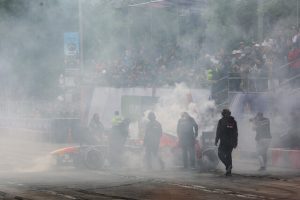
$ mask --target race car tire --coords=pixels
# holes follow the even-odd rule
[[[78,169],[83,169],[87,166],[85,166],[84,155],[83,157],[82,152],[78,153],[73,155],[73,163],[75,168]]]
[[[213,147],[202,152],[202,157],[199,164],[201,169],[204,170],[212,170],[216,169],[219,163],[219,159],[215,149]]]
[[[93,170],[97,170],[102,168],[104,164],[104,157],[102,153],[98,150],[94,149],[91,149],[87,151],[84,158],[84,162],[87,168]]]

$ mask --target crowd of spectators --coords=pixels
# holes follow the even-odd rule
[[[145,48],[137,49],[128,49],[117,59],[110,61],[93,63],[93,78],[87,78],[94,84],[95,82],[98,86],[121,87],[155,87],[174,86],[175,83],[184,82],[190,87],[195,88],[202,88],[206,86],[211,86],[212,92],[212,97],[215,101],[217,105],[226,99],[228,90],[235,92],[264,92],[276,87],[282,83],[288,82],[292,87],[300,87],[300,29],[293,27],[288,30],[278,30],[271,38],[267,38],[262,42],[250,42],[242,41],[236,44],[236,47],[230,50],[221,49],[217,52],[213,54],[206,54],[202,52],[193,58],[187,59],[175,48],[170,48],[168,53],[153,55],[145,50]],[[34,117],[40,115],[47,118],[52,116],[67,117],[79,116],[76,112],[76,108],[70,108],[64,104],[65,100],[58,98],[55,105],[46,105],[36,106],[25,105],[20,106],[16,105],[9,106],[10,109],[18,109],[14,113],[33,113]],[[7,105],[2,108],[7,110]]]
[[[95,67],[96,75],[93,80],[99,85],[103,86],[122,87],[153,87],[172,86],[178,82],[185,82],[188,86],[196,88],[206,86],[212,83],[214,92],[221,90],[224,86],[229,84],[230,91],[261,92],[273,88],[291,75],[299,74],[300,64],[298,60],[300,56],[300,32],[295,26],[289,30],[278,30],[271,38],[267,38],[262,42],[250,42],[242,41],[236,45],[236,49],[226,50],[221,49],[216,53],[211,55],[202,53],[187,61],[176,48],[171,48],[168,52],[163,55],[152,55],[153,53],[146,52],[145,48],[124,50],[123,54],[111,61],[100,61],[92,63]],[[227,78],[224,82],[215,83],[224,77],[229,77],[229,83]]]
[[[165,56],[160,55],[152,56],[147,53],[143,50],[126,50],[124,54],[118,59],[114,61],[98,63],[96,66],[96,72],[97,76],[95,77],[98,84],[102,86],[123,87],[152,87],[173,86],[179,82],[184,82],[191,87],[199,87],[205,83],[205,76],[204,69],[197,65],[195,60],[191,59],[187,62],[180,58],[180,56],[173,49]]]
[[[228,88],[231,92],[265,92],[273,89],[284,83],[288,83],[293,87],[299,87],[300,61],[300,32],[295,26],[290,29],[285,31],[279,30],[274,35],[274,37],[265,39],[262,43],[254,42],[249,42],[247,43],[242,41],[237,45],[238,47],[227,54],[222,50],[213,56],[209,55],[206,56],[212,63],[208,69],[208,78],[212,83],[212,97],[216,100],[224,98],[220,92]]]

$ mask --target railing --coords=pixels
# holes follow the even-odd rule
[[[287,74],[285,74],[286,76],[283,81],[279,83],[278,87],[279,89],[289,84],[290,84],[291,87],[292,85],[292,89],[299,90],[300,88],[300,80],[297,86],[297,84],[293,84],[293,82],[300,78],[300,74],[295,74],[294,76],[290,77],[290,73],[289,75],[288,73],[290,65],[298,61],[299,61],[300,58],[297,59],[291,62],[289,62],[277,68],[279,69],[275,70],[274,74],[282,74],[284,69]]]
[[[288,71],[291,64],[297,61],[297,58],[295,61],[287,63],[278,67],[272,74],[278,75],[282,77],[281,81],[276,88],[269,88],[269,79],[272,85],[274,80],[266,76],[255,77],[254,75],[249,75],[242,78],[240,73],[228,73],[228,75],[218,80],[216,80],[212,87],[216,87],[212,89],[212,98],[216,100],[221,98],[224,101],[216,101],[217,106],[223,106],[227,104],[227,107],[230,102],[229,98],[230,94],[241,93],[239,92],[248,93],[261,93],[270,92],[271,90],[276,91],[276,89],[281,89],[289,84],[293,90],[293,92],[300,92],[300,80],[298,82],[295,80],[300,79],[300,73],[290,77],[289,76]],[[241,86],[241,83],[245,83]]]
[[[287,79],[280,83],[279,87],[282,87],[288,84],[293,84],[290,82],[292,82],[300,78],[300,74],[296,74],[296,75],[292,77]],[[300,84],[299,86],[295,85],[296,87],[300,87]]]
[[[268,82],[268,77],[262,74],[249,74],[242,77],[239,73],[228,73],[228,75],[216,81],[215,82],[212,87],[212,97],[215,101],[217,106],[220,107],[228,107],[230,102],[230,98],[229,97],[237,93],[265,93],[269,91]]]
[[[254,93],[263,93],[268,91],[268,77],[260,75],[257,77],[253,75],[246,75],[245,77],[233,76],[229,76],[228,79],[228,88],[229,86],[228,92],[234,93],[235,92]]]

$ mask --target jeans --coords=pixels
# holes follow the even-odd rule
[[[150,147],[146,147],[145,150],[145,157],[146,165],[148,169],[152,169],[153,158],[157,161],[158,161],[159,164],[161,169],[164,169],[164,163],[159,155],[158,150],[158,148]]]
[[[270,144],[270,139],[266,138],[265,139],[261,139],[257,141],[256,146],[258,157],[260,165],[260,167],[266,167],[267,161],[267,154],[268,148]]]
[[[187,168],[189,166],[193,168],[195,167],[195,146],[193,145],[182,145],[182,152],[184,168]],[[189,160],[189,164],[188,162]]]

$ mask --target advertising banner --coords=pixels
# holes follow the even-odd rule
[[[77,32],[68,32],[64,33],[64,56],[65,66],[71,68],[79,68],[80,64],[80,40],[79,33]]]

